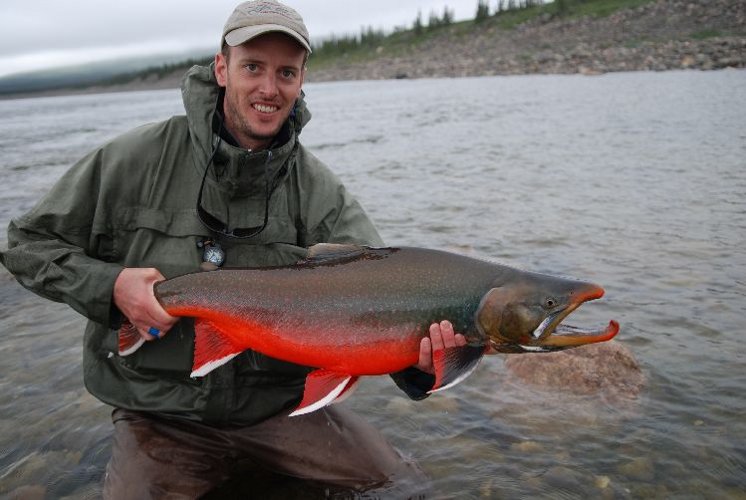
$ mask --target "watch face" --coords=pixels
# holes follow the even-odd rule
[[[225,258],[225,254],[222,248],[217,244],[212,244],[210,245],[205,245],[203,255],[203,261],[211,263],[219,267],[224,263]]]

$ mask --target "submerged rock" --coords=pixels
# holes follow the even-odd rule
[[[650,482],[655,478],[654,471],[654,466],[652,460],[648,457],[639,457],[622,464],[618,468],[619,473],[631,479],[639,481]]]
[[[514,378],[516,383],[523,383],[554,392],[558,391],[580,395],[602,395],[608,401],[623,399],[633,399],[637,397],[645,385],[645,377],[638,363],[629,349],[614,340],[553,353],[534,355],[515,355],[507,356],[505,366],[510,376]]]

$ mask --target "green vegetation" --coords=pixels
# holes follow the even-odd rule
[[[478,0],[477,10],[475,16],[475,20],[474,18],[475,23],[479,23],[483,21],[488,18],[489,18],[490,14],[490,9],[488,0]]]
[[[716,37],[723,36],[723,33],[721,31],[714,29],[705,29],[692,34],[692,38],[697,40],[701,40]]]
[[[596,17],[605,17],[621,9],[634,8],[651,2],[654,0],[560,0],[559,2],[555,1],[553,4],[557,12],[562,13],[555,4],[567,4],[566,11],[568,16],[573,17],[589,16]]]
[[[545,3],[541,0],[477,0],[474,19],[453,23],[453,13],[446,7],[442,16],[431,12],[427,23],[423,22],[422,12],[418,12],[417,16],[410,27],[396,27],[391,34],[386,34],[381,30],[375,31],[371,28],[364,28],[359,35],[333,36],[318,43],[313,46],[314,53],[309,62],[310,68],[322,68],[340,61],[352,63],[373,59],[379,55],[396,56],[409,51],[437,36],[445,35],[455,37],[469,35],[473,30],[494,26],[504,30],[511,30],[524,23],[539,17],[548,20],[560,17],[574,18],[584,16],[605,17],[620,9],[637,7],[655,0],[555,0],[551,3]]]
[[[454,24],[454,11],[446,6],[441,15],[434,11],[430,13],[426,24],[422,19],[422,13],[418,12],[411,28],[403,27],[396,27],[391,34],[387,34],[381,29],[375,30],[371,27],[363,28],[359,35],[332,36],[317,43],[312,44],[313,54],[309,61],[309,66],[316,68],[335,63],[341,59],[350,62],[370,59],[384,51],[388,55],[394,55],[400,53],[428,40]]]

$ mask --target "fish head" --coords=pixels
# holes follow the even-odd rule
[[[612,320],[606,328],[594,330],[583,329],[564,324],[563,320],[583,303],[600,298],[605,294],[603,288],[592,283],[532,273],[520,273],[516,279],[512,279],[489,290],[482,299],[477,312],[476,323],[481,333],[489,338],[490,346],[496,352],[550,352],[608,340],[614,337],[619,331],[619,324]]]

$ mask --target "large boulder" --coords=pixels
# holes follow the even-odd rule
[[[505,365],[510,376],[518,384],[524,383],[539,388],[555,392],[559,391],[580,395],[601,395],[608,401],[613,401],[637,398],[645,384],[645,377],[637,361],[629,349],[617,341],[609,341],[553,353],[506,356]]]

